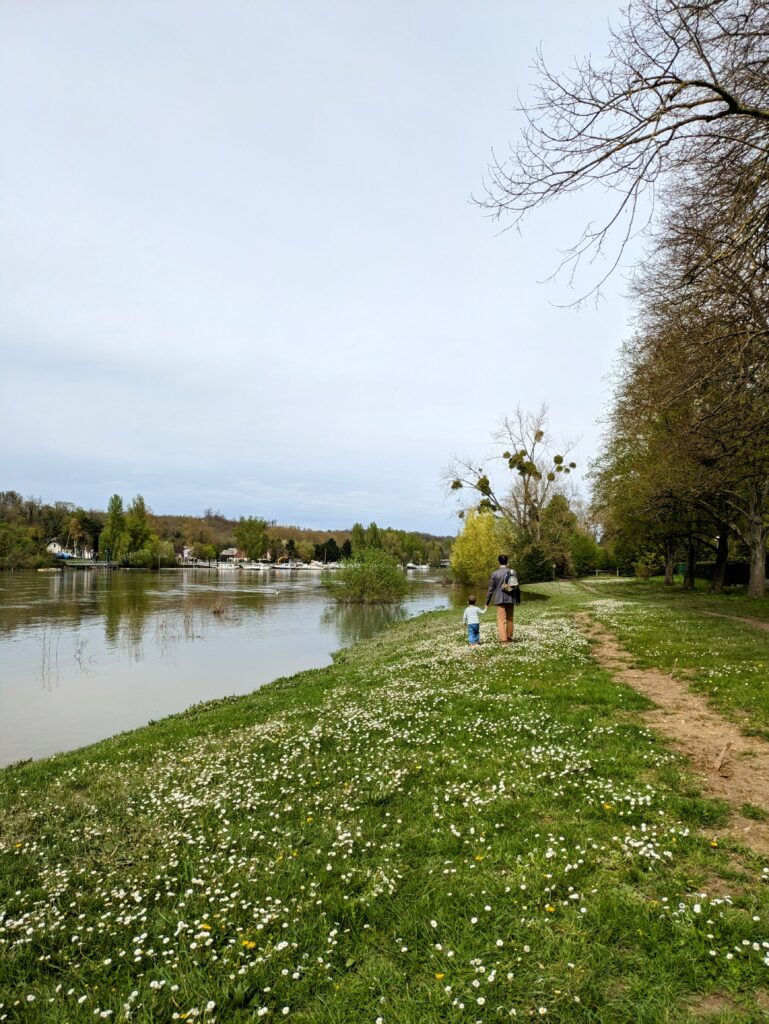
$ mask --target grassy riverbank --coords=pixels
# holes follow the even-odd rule
[[[609,591],[562,584],[537,588],[552,599],[523,604],[516,645],[495,647],[493,621],[483,623],[481,650],[468,651],[456,612],[424,615],[342,653],[332,667],[277,682],[248,697],[210,704],[85,750],[1,772],[0,1020],[53,1022],[283,1019],[321,1024],[411,1024],[536,1019],[570,1022],[756,1021],[769,1003],[769,871],[757,857],[719,837],[728,809],[697,794],[682,763],[636,717],[647,701],[600,670],[570,614],[577,607],[592,609],[641,657],[659,664],[686,657],[703,680],[719,656],[720,692],[734,693],[729,707],[753,707],[759,687],[740,654],[750,626],[702,617],[699,609],[658,600],[654,589],[602,583]],[[768,655],[769,635],[753,631],[750,658]],[[691,648],[699,625],[713,642]]]
[[[693,594],[666,587],[659,581],[608,581],[585,581],[569,588],[562,598],[565,603],[592,600],[592,611],[634,655],[639,665],[659,667],[687,678],[693,687],[703,693],[720,712],[740,724],[749,732],[769,740],[769,633],[741,619],[754,619],[769,624],[769,597],[757,600],[746,597],[744,588],[735,588],[724,595],[710,595],[705,586]]]

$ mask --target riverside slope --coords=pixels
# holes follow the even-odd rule
[[[1,773],[0,1019],[15,1021],[167,1020],[341,1022],[481,1022],[525,1018],[583,1022],[761,1020],[769,976],[769,870],[758,853],[724,835],[730,808],[700,795],[686,761],[641,721],[650,701],[601,668],[572,613],[601,599],[573,587],[537,588],[551,600],[523,603],[516,632],[520,642],[503,648],[493,643],[494,623],[483,623],[481,650],[469,652],[457,613],[423,615],[341,653],[331,667],[279,681],[247,697],[210,704],[74,753]]]

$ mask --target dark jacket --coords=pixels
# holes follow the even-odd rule
[[[502,584],[505,582],[510,566],[500,566],[496,571],[491,574],[486,599],[486,605],[492,604],[497,605],[517,604],[520,603],[519,592],[508,592],[501,589]]]

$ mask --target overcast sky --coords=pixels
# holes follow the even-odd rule
[[[541,284],[594,211],[578,196],[530,219],[522,234],[500,231],[468,200],[479,191],[492,147],[502,153],[519,128],[515,95],[531,96],[531,59],[539,44],[556,69],[588,52],[602,57],[618,2],[415,0],[348,0],[1,0],[0,10],[0,488],[104,509],[111,494],[143,494],[154,512],[199,514],[207,507],[319,528],[346,527],[356,520],[445,533],[457,527],[438,480],[451,452],[482,455],[496,421],[506,412],[547,402],[555,435],[581,438],[576,457],[582,467],[595,454],[609,391],[606,377],[629,322],[621,276],[612,281],[601,304],[577,312],[555,305],[575,297],[565,285]]]

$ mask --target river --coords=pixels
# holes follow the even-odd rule
[[[67,570],[55,573],[0,572],[0,765],[70,750],[182,710],[199,701],[251,692],[271,679],[331,663],[331,652],[371,635],[393,621],[429,610],[462,604],[462,596],[451,591],[439,573],[418,575],[401,607],[336,606],[328,600],[317,573],[304,571],[222,572],[201,570],[131,571]]]

